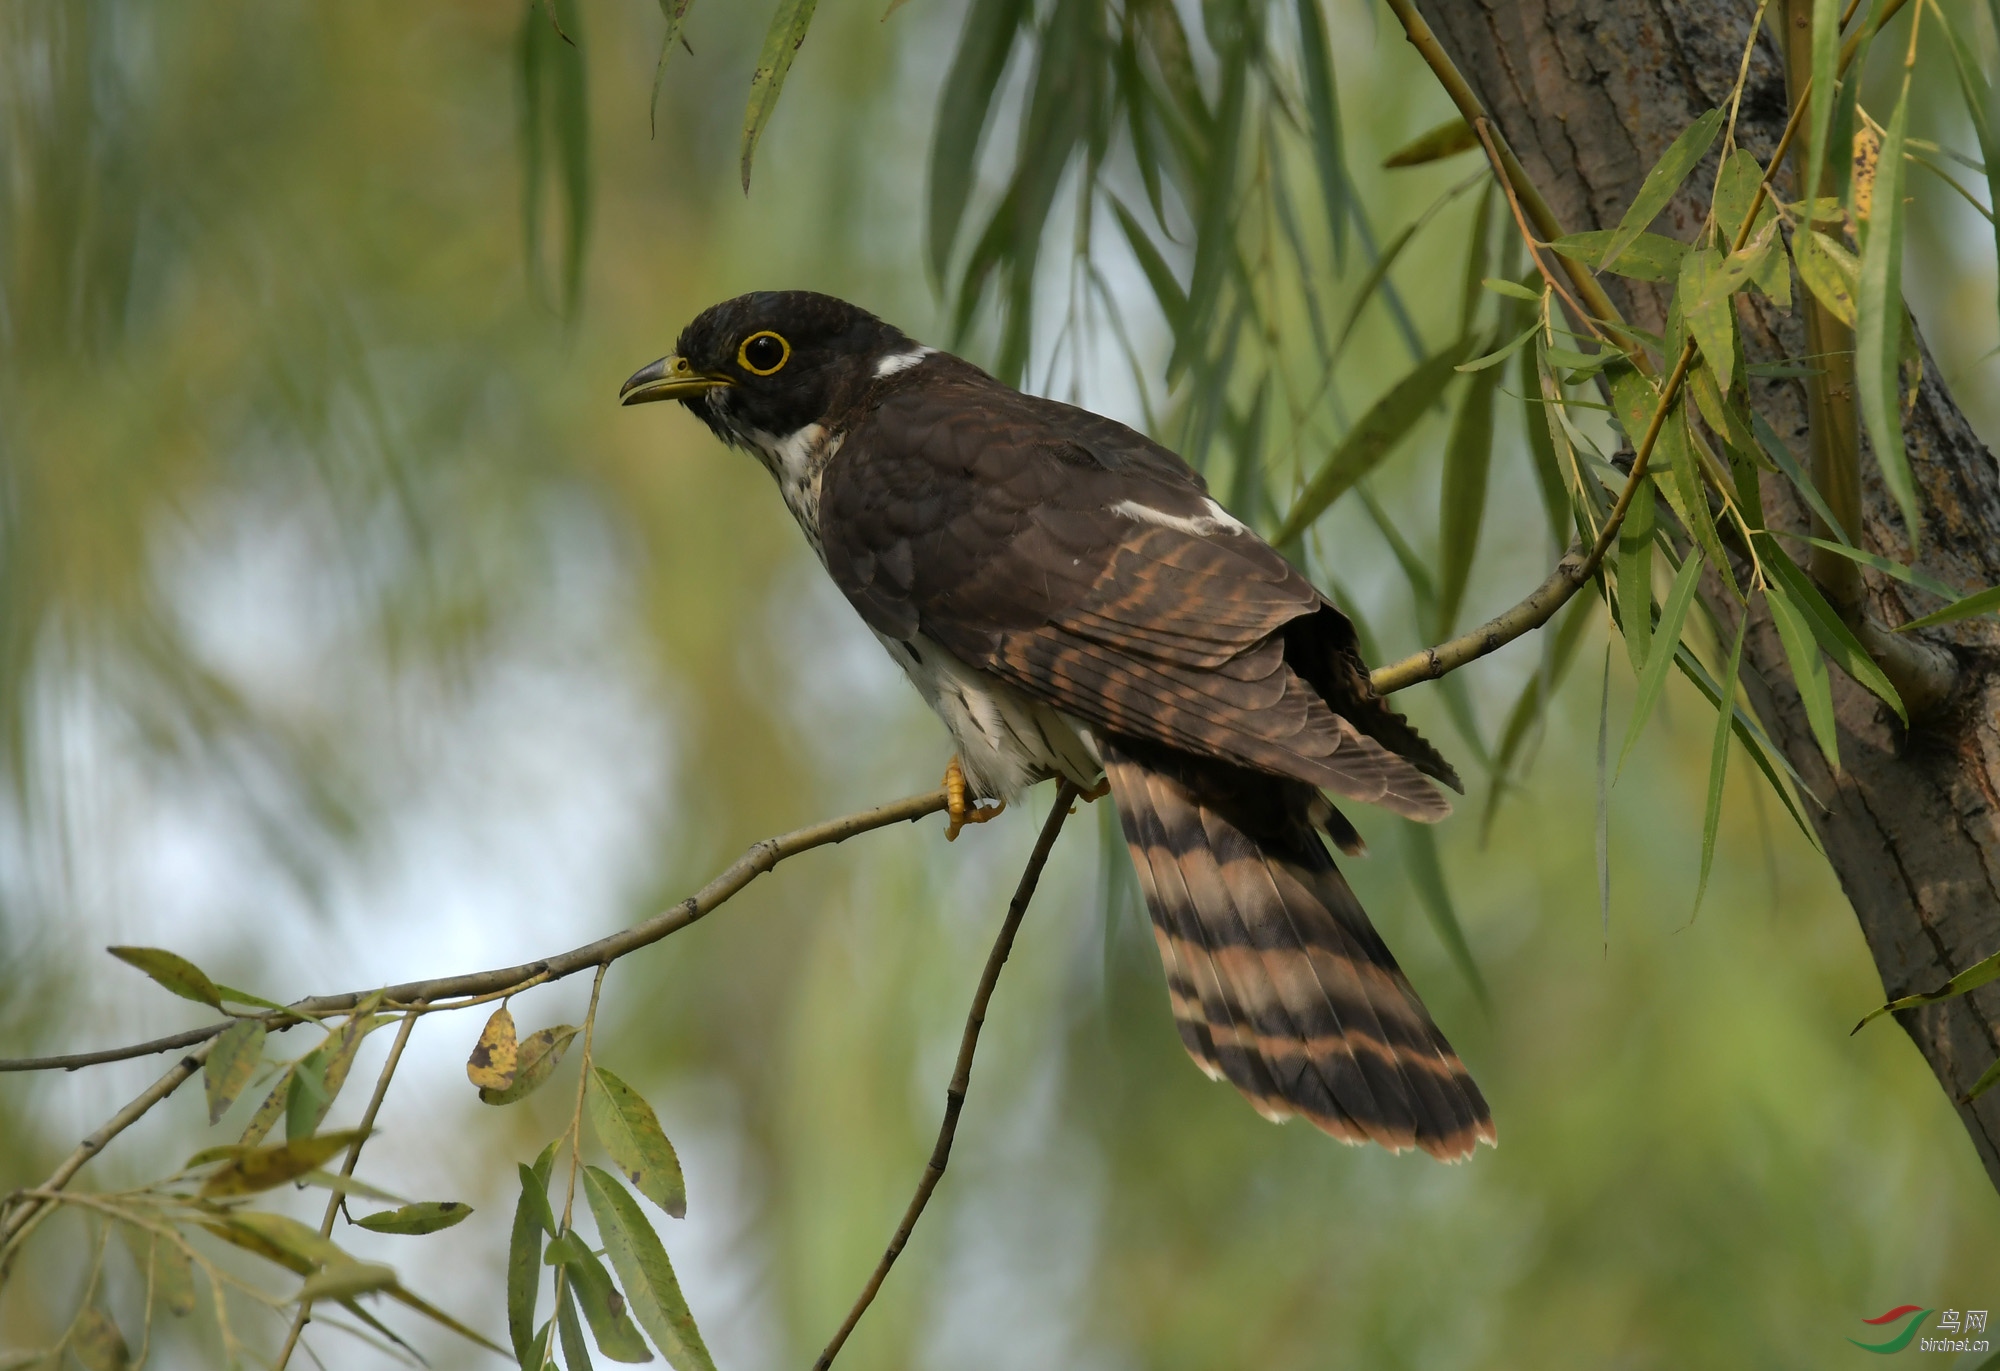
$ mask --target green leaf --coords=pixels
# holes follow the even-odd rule
[[[1749,619],[1747,609],[1740,615],[1737,634],[1720,683],[1716,725],[1711,752],[1698,885],[1694,903],[1694,913],[1698,914],[1711,871],[1716,838],[1719,828],[1720,809],[1734,707],[1734,696]]]
[[[287,1066],[277,1077],[273,1086],[251,1118],[239,1140],[239,1146],[249,1147],[260,1143],[279,1119],[286,1113],[296,1068]]]
[[[1624,247],[1612,271],[1632,279],[1663,282],[1675,280],[1690,246],[1677,240],[1651,233],[1641,233]],[[1617,235],[1617,230],[1593,230],[1565,235],[1550,244],[1557,252],[1588,267],[1600,270],[1606,252]]]
[[[1538,304],[1542,300],[1543,292],[1533,290],[1515,281],[1488,277],[1480,282],[1484,288],[1507,297]]]
[[[1608,949],[1608,937],[1610,902],[1609,817],[1608,741],[1609,733],[1609,695],[1611,668],[1611,648],[1607,642],[1603,668],[1597,737],[1596,760],[1595,850],[1602,936]],[[1650,602],[1643,611],[1645,620],[1650,620]]]
[[[1531,324],[1520,334],[1498,348],[1470,361],[1458,364],[1453,370],[1465,373],[1481,372],[1496,366],[1521,349],[1536,335],[1541,326],[1539,322]]]
[[[1455,366],[1470,350],[1470,339],[1461,339],[1418,365],[1370,408],[1336,446],[1293,505],[1271,542],[1280,546],[1296,538],[1352,485],[1379,465],[1436,400],[1455,375]]]
[[[1667,670],[1672,662],[1689,606],[1693,599],[1703,558],[1692,554],[1684,559],[1664,601],[1646,666],[1640,674],[1633,711],[1619,757],[1619,772],[1650,715],[1663,687]]]
[[[1996,125],[1992,90],[1983,72],[1978,58],[1941,4],[1931,9],[1944,26],[1952,53],[1955,70],[1968,116],[1979,142],[1989,193],[1989,207],[2000,207],[2000,125]],[[1995,222],[1996,248],[2000,250],[2000,222]]]
[[[561,1290],[556,1321],[559,1329],[565,1364],[568,1371],[594,1371],[594,1365],[576,1315],[572,1289],[565,1284]],[[646,1360],[651,1359],[649,1350]]]
[[[1931,627],[2000,610],[2000,585],[1969,595],[1931,613],[1899,626],[1898,631],[1902,632]]]
[[[2000,1081],[2000,1060],[1996,1060],[1959,1099],[1959,1103],[1968,1104]],[[1978,1366],[1974,1371],[1993,1371],[2000,1366],[2000,1353]]]
[[[1848,675],[1886,702],[1907,725],[1908,715],[1893,685],[1809,579],[1767,532],[1754,535],[1760,559],[1768,571],[1774,572],[1795,604],[1803,611],[1814,636],[1824,650]]]
[[[407,1204],[392,1210],[380,1212],[355,1220],[358,1226],[373,1232],[408,1235],[422,1235],[453,1227],[474,1212],[470,1206],[458,1201],[433,1201]]]
[[[1806,196],[1819,196],[1825,191],[1822,174],[1829,160],[1829,135],[1837,99],[1838,53],[1840,46],[1839,0],[1813,0],[1812,15],[1811,73],[1812,85],[1808,114],[1807,143],[1807,173],[1800,184]],[[1854,80],[1858,83],[1860,68],[1857,63]]]
[[[1406,863],[1412,886],[1453,962],[1490,1018],[1493,1011],[1490,994],[1470,948],[1444,876],[1434,828],[1421,824],[1402,825]]]
[[[1735,350],[1734,314],[1725,291],[1718,289],[1724,274],[1722,255],[1711,248],[1692,251],[1684,258],[1676,287],[1676,300],[1688,329],[1699,345],[1702,355],[1719,378],[1733,374]],[[1711,290],[1711,283],[1719,284],[1717,289]]]
[[[553,1233],[556,1228],[545,1191],[556,1145],[552,1142],[533,1166],[520,1166],[521,1195],[513,1217],[507,1263],[506,1306],[510,1339],[518,1364],[525,1371],[539,1371],[534,1365],[538,1348],[535,1315],[539,1292],[543,1232]]]
[[[208,976],[192,963],[172,952],[150,947],[114,946],[107,949],[112,956],[142,971],[157,983],[174,995],[221,1010],[220,992]]]
[[[1685,405],[1677,402],[1660,430],[1651,469],[1658,473],[1659,487],[1687,531],[1693,536],[1734,596],[1742,598],[1722,548],[1688,433]]]
[[[320,1045],[299,1062],[294,1071],[286,1108],[287,1138],[304,1138],[318,1129],[341,1090],[364,1037],[388,1018],[372,1012],[382,1001],[378,991],[367,999]]]
[[[328,1263],[320,1272],[306,1279],[295,1297],[299,1300],[341,1300],[388,1289],[398,1284],[395,1269],[384,1264],[347,1260]]]
[[[1892,560],[1845,544],[1803,535],[1781,534],[1786,537],[1796,538],[1811,545],[1876,570],[1949,601],[1957,601],[1959,593],[1926,574]]]
[[[650,1362],[653,1356],[627,1312],[628,1302],[619,1293],[595,1255],[571,1234],[563,1240],[569,1244],[561,1261],[568,1273],[568,1289],[573,1290],[583,1309],[599,1348],[612,1360],[624,1363]],[[555,1251],[558,1244],[551,1244],[551,1252]]]
[[[218,1123],[248,1083],[261,1062],[267,1031],[263,1023],[256,1020],[238,1020],[219,1036],[204,1063],[204,1083],[211,1124]]]
[[[1759,412],[1751,410],[1751,421],[1754,433],[1762,450],[1797,489],[1826,527],[1844,542],[1846,536],[1832,512],[1809,475]]]
[[[927,231],[931,266],[938,279],[943,280],[977,173],[980,149],[991,115],[994,94],[1028,8],[1026,0],[974,0],[962,23],[958,45],[942,86],[931,155]]]
[[[593,1088],[586,1095],[591,1127],[622,1174],[638,1191],[674,1218],[684,1218],[686,1205],[685,1182],[678,1160],[650,1105],[628,1085],[606,1069],[598,1067],[593,1070]]]
[[[779,0],[753,73],[741,144],[741,179],[744,193],[749,191],[753,158],[757,144],[774,110],[797,51],[804,39],[819,0]]]
[[[1345,233],[1349,210],[1347,202],[1348,180],[1344,159],[1337,87],[1330,44],[1319,0],[1296,0],[1295,8],[1300,36],[1299,56],[1309,123],[1310,140],[1332,243],[1336,271],[1344,265]]]
[[[281,1010],[285,1007],[277,1003],[216,982],[216,988],[225,1002],[248,1005],[273,1010]]]
[[[1647,175],[1633,202],[1624,215],[1603,255],[1601,269],[1615,269],[1622,253],[1651,223],[1666,206],[1686,178],[1707,153],[1721,127],[1723,112],[1720,108],[1710,110],[1698,117],[1674,141]]]
[[[150,1289],[153,1300],[177,1317],[184,1317],[193,1311],[197,1299],[192,1261],[180,1244],[169,1236],[126,1223],[119,1226],[129,1245],[142,1281]]]
[[[655,71],[649,103],[649,133],[657,137],[657,108],[669,57],[675,46],[682,41],[682,33],[687,13],[694,0],[657,0],[666,23]]]
[[[1637,487],[1618,535],[1617,591],[1622,631],[1633,672],[1640,673],[1647,663],[1652,637],[1651,565],[1655,535],[1654,484],[1643,480]]]
[[[1901,340],[1904,310],[1901,273],[1905,226],[1904,183],[1905,178],[1904,149],[1909,110],[1910,75],[1907,71],[1884,138],[1872,201],[1873,208],[1862,256],[1856,327],[1856,383],[1864,421],[1885,484],[1902,511],[1913,555],[1921,544],[1921,513],[1904,443],[1899,381]]]
[[[1814,736],[1831,769],[1837,774],[1840,768],[1835,717],[1828,674],[1803,610],[1794,605],[1778,584],[1774,582],[1766,586],[1766,597]]]
[[[69,1338],[70,1351],[85,1371],[124,1371],[131,1363],[131,1353],[117,1326],[101,1308],[92,1305],[79,1316]]]
[[[1856,325],[1860,262],[1841,244],[1825,234],[1816,231],[1793,235],[1793,253],[1802,281],[1810,293],[1836,318],[1851,330]]]
[[[561,23],[545,22],[533,1],[527,6],[518,43],[524,239],[529,275],[537,290],[543,290],[541,242],[549,153],[553,151],[565,223],[561,257],[561,288],[558,306],[565,317],[573,318],[580,302],[582,274],[592,208],[587,71],[579,44],[581,26],[574,0],[547,0],[551,20],[560,10]]]
[[[584,1168],[586,1196],[612,1264],[624,1289],[634,1316],[677,1371],[715,1371],[714,1364],[698,1332],[662,1245],[635,1199],[612,1176],[594,1167]]]
[[[498,1106],[514,1103],[528,1096],[546,1082],[579,1029],[571,1025],[558,1025],[537,1031],[519,1044],[515,1073],[512,1083],[503,1090],[482,1089],[478,1092],[481,1102]]]
[[[1405,168],[1428,164],[1479,147],[1479,141],[1475,132],[1462,116],[1453,116],[1419,135],[1392,152],[1381,164],[1386,169]]]
[[[1187,303],[1186,296],[1166,261],[1139,222],[1116,197],[1110,197],[1111,206],[1170,328],[1178,330],[1186,312]]]
[[[295,1140],[277,1146],[245,1150],[221,1166],[204,1181],[199,1193],[204,1199],[247,1194],[269,1189],[314,1171],[364,1135],[358,1130],[344,1130]]]
[[[1538,359],[1533,352],[1525,351],[1520,354],[1520,379],[1524,425],[1530,462],[1542,501],[1553,546],[1560,548],[1566,544],[1572,519],[1569,496],[1549,426],[1558,420],[1546,411],[1550,406],[1538,399],[1540,383]]]
[[[2000,979],[2000,951],[1955,975],[1939,989],[1893,1000],[1871,1011],[1859,1021],[1851,1032],[1858,1032],[1870,1022],[1889,1013],[1915,1008],[1953,998]]]
[[[1439,635],[1448,635],[1457,619],[1478,547],[1487,499],[1494,431],[1494,397],[1502,372],[1491,368],[1475,377],[1467,386],[1447,442],[1440,495],[1439,543],[1441,562],[1437,626]]]

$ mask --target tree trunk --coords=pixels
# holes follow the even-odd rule
[[[1826,807],[1807,806],[1892,998],[1933,989],[2000,946],[2000,630],[1989,618],[1923,634],[1956,657],[1959,685],[1948,703],[1908,731],[1875,697],[1835,669],[1833,676],[1843,774],[1828,771],[1790,681],[1780,641],[1760,603],[1745,645],[1745,684],[1761,721]],[[1568,231],[1614,227],[1652,164],[1692,118],[1728,100],[1756,7],[1750,0],[1421,0],[1424,13]],[[1906,421],[1911,464],[1926,510],[1921,566],[1962,591],[2000,583],[2000,471],[1953,402],[1926,355],[1922,385]],[[1897,1017],[1955,1102],[2000,1055],[2000,984]],[[1767,31],[1754,52],[1738,125],[1738,141],[1766,163],[1789,113],[1781,50]],[[1752,361],[1807,354],[1801,319],[1744,296],[1737,312]],[[1864,456],[1861,477],[1861,545],[1890,557],[1908,557],[1904,526],[1871,458]],[[1754,380],[1752,404],[1803,459],[1807,448],[1807,393],[1802,380]],[[1936,602],[1870,571],[1862,603],[1877,621],[1894,626],[1936,607]],[[2000,1088],[1958,1110],[1991,1177],[2000,1186]],[[1687,241],[1701,225],[1716,160],[1714,152],[1654,227]],[[1665,293],[1643,285],[1605,278],[1633,322],[1659,332],[1665,318]],[[1781,478],[1763,479],[1767,523],[1774,529],[1809,531],[1810,515]],[[1727,624],[1741,611],[1710,584],[1703,594]],[[1787,7],[1771,4],[1774,25]]]

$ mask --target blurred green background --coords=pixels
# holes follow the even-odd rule
[[[940,343],[945,312],[921,266],[924,160],[958,0],[825,5],[741,194],[736,139],[768,5],[697,5],[647,130],[660,12],[642,0],[565,9],[587,105],[592,207],[573,310],[566,310],[562,195],[542,204],[536,266],[524,266],[520,5],[4,1],[0,18],[0,744],[0,1054],[101,1046],[201,1021],[98,949],[111,942],[171,946],[225,981],[277,999],[512,962],[581,943],[686,894],[758,837],[935,785],[947,740],[824,579],[761,471],[674,408],[619,410],[615,388],[703,306],[749,288],[804,286],[845,295]],[[1867,1363],[1845,1340],[1891,1305],[2000,1307],[2000,1203],[1923,1061],[1891,1024],[1847,1034],[1882,993],[1851,915],[1825,868],[1737,755],[1713,885],[1690,923],[1711,714],[1689,691],[1671,697],[1612,791],[1609,934],[1598,922],[1593,763],[1606,637],[1592,622],[1522,788],[1482,839],[1480,785],[1438,834],[1446,879],[1493,1001],[1486,1014],[1413,895],[1396,820],[1356,814],[1376,856],[1347,864],[1360,895],[1491,1098],[1503,1145],[1455,1168],[1267,1125],[1178,1049],[1150,936],[1101,811],[1071,823],[996,997],[949,1178],[842,1363],[860,1367],[1825,1367]],[[937,820],[797,858],[696,929],[618,965],[608,981],[597,1055],[653,1099],[687,1166],[690,1216],[664,1235],[708,1342],[727,1371],[807,1364],[873,1265],[929,1152],[967,998],[1048,795],[947,847]],[[504,1112],[477,1105],[461,1071],[477,1013],[424,1021],[361,1174],[406,1193],[475,1204],[471,1222],[422,1240],[344,1233],[448,1308],[497,1335],[514,1170],[563,1125],[567,1088]],[[1385,15],[1330,3],[1353,170],[1378,233],[1404,224],[1470,163],[1382,174],[1380,157],[1449,111]],[[1969,399],[1991,396],[1991,251],[1940,197],[1910,266],[1946,374]],[[0,1189],[31,1183],[162,1067],[152,1060],[69,1075],[0,1077]],[[1541,506],[1510,416],[1467,621],[1503,606],[1547,569]],[[1388,546],[1350,499],[1321,526],[1312,553],[1395,655],[1421,640]],[[64,1217],[0,1298],[0,1351],[48,1342],[81,1297],[84,1227]],[[84,1173],[98,1187],[143,1182],[218,1139],[189,1089]],[[1424,553],[1432,546],[1441,414],[1372,489]],[[1457,326],[1456,255],[1398,268],[1410,314],[1435,346]],[[1377,308],[1338,381],[1353,408],[1401,373],[1402,342]],[[1522,643],[1464,675],[1489,737],[1540,660]],[[1095,407],[1138,422],[1139,392],[1103,339],[1065,383]],[[160,1333],[159,1365],[219,1365],[207,1312]],[[586,988],[566,983],[516,1000],[522,1030],[579,1018]],[[1166,353],[1134,266],[1111,262],[1155,378]],[[397,1326],[443,1367],[490,1360],[405,1319]],[[1433,686],[1398,698],[1453,753],[1460,750]],[[326,1366],[386,1365],[376,1351],[319,1331]],[[111,1309],[136,1328],[139,1291],[114,1265]],[[1610,654],[1614,741],[1632,681]],[[1427,233],[1463,233],[1468,196]]]

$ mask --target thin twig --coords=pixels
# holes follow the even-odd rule
[[[907,1242],[946,1169],[967,1090],[974,1055],[991,996],[1056,838],[1080,793],[1068,779],[1060,781],[1053,806],[1026,865],[982,973],[962,1033],[955,1069],[946,1093],[946,1107],[934,1149],[897,1231],[841,1326],[815,1363],[815,1371],[827,1371],[872,1301]]]
[[[1520,200],[1512,183],[1507,177],[1490,121],[1482,115],[1473,124],[1505,195],[1521,237],[1538,271],[1548,285],[1564,300],[1579,323],[1602,342],[1618,347],[1629,356],[1638,345],[1612,344],[1604,336],[1597,322],[1557,277],[1543,258],[1540,244],[1527,224]]]
[[[178,1061],[104,1125],[84,1139],[39,1188],[44,1192],[63,1189],[79,1170],[106,1145],[199,1070],[212,1045],[204,1045]],[[28,1233],[49,1210],[51,1202],[44,1197],[28,1198],[18,1212],[0,1228],[0,1279],[4,1279],[8,1267]]]
[[[347,1149],[340,1173],[343,1178],[351,1177],[356,1167],[361,1150],[372,1129],[408,1040],[420,1014],[414,1010],[404,1015],[367,1107],[357,1129],[357,1136]],[[274,1365],[275,1371],[284,1371],[311,1315],[313,1300],[305,1299],[300,1302],[280,1353]],[[319,1237],[330,1238],[334,1222],[345,1197],[341,1189],[335,1188],[330,1195],[320,1224]]]
[[[489,999],[588,970],[649,945],[697,921],[786,858],[899,822],[914,822],[946,808],[947,798],[942,788],[761,841],[696,894],[641,923],[574,950],[530,964],[392,986],[383,992],[387,1010],[408,1010],[423,1002],[428,1013],[478,1002],[443,1005],[436,1001],[472,996]],[[259,1018],[277,1032],[314,1017],[351,1010],[370,990],[301,999],[284,1010],[234,1017],[195,1029],[125,1047],[64,1056],[0,1060],[0,1072],[67,1069],[154,1054],[200,1043],[219,1034],[240,1018]]]

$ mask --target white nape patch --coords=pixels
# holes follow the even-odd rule
[[[1137,521],[1174,529],[1195,536],[1206,536],[1221,532],[1236,534],[1249,533],[1249,529],[1210,497],[1203,501],[1209,514],[1191,517],[1173,514],[1130,500],[1121,501],[1111,507],[1111,512]]]
[[[877,379],[885,378],[909,369],[917,365],[937,350],[931,347],[920,345],[908,351],[885,356],[876,365],[874,374]]]

